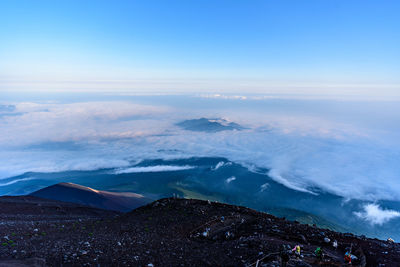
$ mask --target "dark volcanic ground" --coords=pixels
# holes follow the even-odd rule
[[[279,254],[283,245],[291,249],[297,244],[301,244],[303,257],[298,259],[292,254],[287,266],[343,266],[343,256],[346,247],[352,247],[352,252],[360,258],[360,266],[400,266],[400,244],[338,233],[281,219],[246,208],[206,201],[168,198],[160,200],[125,214],[91,208],[83,206],[31,197],[0,197],[0,240],[0,266],[23,266],[27,265],[46,266],[256,266],[259,259],[259,266],[280,266]],[[326,256],[319,262],[313,253],[317,246],[322,246]],[[334,249],[332,243],[336,239],[339,247]]]

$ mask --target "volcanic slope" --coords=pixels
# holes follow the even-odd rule
[[[97,208],[125,212],[131,211],[133,209],[152,202],[152,201],[142,195],[128,192],[117,192],[103,191],[94,189],[80,185],[71,183],[59,183],[54,185],[43,188],[30,194],[32,196],[74,203],[81,204]]]
[[[255,266],[258,260],[258,266],[279,266],[282,247],[289,252],[298,243],[302,248],[302,257],[298,259],[292,254],[287,266],[343,266],[343,256],[347,247],[351,247],[353,252],[359,259],[359,266],[397,266],[400,261],[400,245],[395,243],[340,233],[292,222],[247,208],[206,201],[168,198],[159,200],[125,214],[85,207],[75,204],[50,201],[32,197],[1,197],[0,201],[1,217],[0,231],[1,235],[0,258],[0,266],[10,266],[10,264],[31,264],[33,260],[37,266],[199,266]],[[312,252],[318,247],[322,247],[325,255],[323,260],[319,261]],[[339,245],[336,249],[332,244],[335,239]]]

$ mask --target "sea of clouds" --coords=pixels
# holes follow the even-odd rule
[[[400,140],[396,123],[400,112],[393,114],[393,103],[382,103],[381,110],[376,110],[376,104],[366,103],[357,103],[358,110],[354,110],[354,104],[335,102],[331,103],[301,100],[279,101],[264,99],[223,99],[195,98],[187,96],[188,100],[196,104],[189,105],[181,98],[176,102],[157,100],[154,104],[138,100],[86,101],[76,101],[72,103],[27,101],[0,103],[0,179],[28,172],[54,172],[70,170],[94,170],[104,168],[117,168],[121,173],[147,171],[173,170],[192,166],[161,166],[136,168],[131,166],[145,159],[161,158],[165,159],[210,156],[225,157],[234,162],[240,163],[254,171],[267,174],[276,181],[292,189],[317,194],[319,188],[349,199],[353,198],[374,201],[383,199],[400,201]],[[186,131],[176,126],[179,121],[201,117],[222,118],[239,123],[247,129],[240,131],[224,131],[213,133]],[[356,216],[362,217],[377,212],[372,205]],[[228,178],[227,183],[235,181]]]

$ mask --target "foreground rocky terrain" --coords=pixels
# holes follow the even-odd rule
[[[170,198],[162,199],[127,213],[121,213],[97,209],[74,204],[31,197],[0,197],[0,240],[0,266],[280,266],[283,251],[288,252],[296,245],[300,245],[302,255],[297,259],[294,254],[289,254],[288,266],[345,266],[343,259],[346,248],[352,248],[353,253],[359,260],[352,265],[361,266],[399,266],[400,258],[400,244],[335,232],[289,221],[242,207],[206,201]],[[324,259],[317,259],[314,252],[317,247],[323,247]],[[338,245],[334,246],[335,239]]]

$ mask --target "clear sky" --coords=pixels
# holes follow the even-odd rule
[[[82,91],[191,92],[236,92],[308,94],[360,94],[400,96],[400,0],[320,0],[264,1],[248,0],[199,0],[187,1],[183,0],[101,1],[40,1],[0,0],[0,91],[27,90]]]

